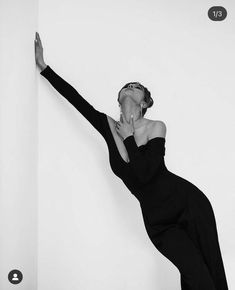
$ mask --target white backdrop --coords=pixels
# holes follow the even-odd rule
[[[38,206],[37,195],[38,186],[37,182],[38,158],[38,122],[37,73],[34,57],[34,35],[38,19],[38,1],[26,0],[19,1],[13,0],[0,0],[0,7],[0,290],[7,290],[11,289],[34,290],[37,286],[37,239],[38,229],[37,210]],[[12,270],[19,270],[23,275],[23,280],[17,285],[11,284],[8,279],[16,278],[21,279],[17,272]],[[13,273],[17,273],[17,277],[13,277]]]
[[[35,16],[35,7],[24,0],[19,8],[14,2],[8,10],[22,11],[21,19],[28,16],[32,23],[23,22],[23,31],[30,31],[29,35],[22,34],[9,26],[5,26],[5,50],[13,48],[0,64],[1,90],[1,140],[1,200],[11,200],[18,206],[20,199],[25,214],[14,209],[14,215],[8,216],[9,203],[1,202],[1,233],[7,242],[15,238],[14,233],[7,230],[12,221],[28,225],[21,242],[26,240],[31,245],[15,243],[14,252],[21,250],[22,265],[29,261],[34,266],[37,253],[38,269],[24,269],[26,278],[33,284],[19,284],[19,289],[60,290],[74,289],[91,290],[119,289],[152,290],[159,289],[180,290],[180,275],[178,269],[156,249],[149,239],[145,230],[138,201],[112,172],[108,160],[108,149],[102,137],[78,111],[65,99],[38,72],[39,126],[37,132],[37,111],[34,105],[37,95],[34,77],[34,23],[31,18]],[[227,9],[228,15],[224,21],[216,22],[210,21],[206,13],[211,6],[216,5],[214,1],[113,1],[71,1],[39,0],[38,28],[44,48],[44,60],[60,75],[72,85],[96,108],[118,120],[119,114],[117,99],[118,91],[127,81],[140,81],[150,90],[155,103],[146,114],[146,118],[163,120],[167,127],[165,163],[168,169],[194,183],[208,196],[214,208],[222,253],[229,286],[232,290],[235,283],[232,273],[235,266],[234,247],[235,238],[234,213],[235,192],[234,165],[235,159],[234,114],[235,16],[235,5],[230,0],[218,3]],[[4,256],[0,263],[4,289],[12,289],[5,279],[9,269],[21,266],[18,257],[13,255],[11,245],[1,239],[1,252]],[[13,182],[19,182],[19,176],[5,169],[12,150],[21,156],[19,148],[27,148],[27,162],[21,158],[11,166],[25,173],[24,189],[10,191]],[[32,140],[19,133],[17,140],[5,139],[6,133],[11,132],[13,136],[29,127]],[[15,99],[23,121],[13,130],[16,119]],[[6,13],[4,21],[18,28],[17,17],[8,18]],[[38,202],[38,221],[29,213],[35,213],[36,197]],[[20,49],[22,37],[26,37],[27,48]],[[18,100],[28,101],[30,95],[32,103],[28,106]],[[38,168],[38,184],[32,182]],[[38,287],[32,275],[37,275]],[[12,39],[16,39],[17,46],[13,46]],[[35,133],[39,133],[39,140],[35,139]],[[9,93],[9,83],[14,83]],[[19,87],[23,93],[18,97]],[[12,79],[12,70],[17,74]],[[35,237],[38,232],[37,247]],[[38,145],[38,156],[35,151]],[[38,163],[33,162],[38,157]]]
[[[235,199],[234,164],[235,160],[234,113],[235,21],[235,5],[230,1],[222,3],[229,13],[227,19],[221,22],[212,22],[207,16],[208,9],[216,3],[212,1],[105,1],[53,1],[39,0],[39,31],[44,47],[45,62],[72,85],[96,108],[118,119],[119,115],[117,96],[119,89],[128,81],[140,81],[151,91],[155,104],[146,114],[146,118],[163,120],[167,126],[165,162],[169,169],[196,184],[211,200],[216,216],[221,248],[229,285],[235,285],[232,274],[235,266],[234,251],[234,203]],[[39,290],[96,289],[131,290],[180,289],[180,277],[178,269],[156,250],[146,234],[138,202],[111,171],[108,160],[108,150],[104,140],[82,115],[55,91],[43,77],[39,75],[39,125],[39,186],[39,233],[38,272]]]

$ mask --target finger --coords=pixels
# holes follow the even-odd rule
[[[121,111],[120,116],[120,120],[123,124],[123,115]]]
[[[38,46],[39,43],[37,34],[36,35],[35,42]]]
[[[37,38],[40,46],[42,46],[42,44],[39,34],[37,32]]]
[[[131,116],[131,123],[134,130],[134,122],[133,113]]]

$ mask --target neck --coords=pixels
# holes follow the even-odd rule
[[[128,100],[126,99],[121,105],[121,109],[122,113],[129,124],[131,121],[131,115],[133,115],[134,125],[138,126],[137,127],[142,123],[143,119],[141,116],[141,114],[140,105],[133,102],[128,99]],[[121,120],[121,115],[120,117],[120,122]]]

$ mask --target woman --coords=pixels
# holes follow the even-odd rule
[[[97,110],[90,104],[69,84],[53,71],[51,67],[44,62],[42,44],[38,33],[36,33],[35,46],[35,53],[36,63],[41,70],[40,74],[46,78],[56,90],[72,104],[91,124],[103,137],[108,147],[110,166],[115,175],[121,179],[133,195],[139,200],[147,233],[152,242],[158,250],[179,269],[181,280],[181,286],[183,290],[227,290],[228,288],[218,238],[215,216],[210,202],[203,192],[192,183],[168,170],[164,162],[165,148],[166,125],[161,121],[156,121],[143,118],[146,111],[153,103],[150,92],[138,82],[132,82],[125,85],[118,94],[118,100],[121,111],[120,121],[117,122],[104,113]]]

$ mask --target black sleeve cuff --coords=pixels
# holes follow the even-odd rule
[[[49,70],[50,72],[50,68],[51,69],[49,65],[48,65],[39,73],[44,76],[46,76],[44,75],[48,73]]]
[[[130,152],[134,152],[135,149],[136,151],[137,146],[136,142],[134,138],[134,135],[130,135],[124,139],[123,142],[126,148],[129,152],[132,151]]]

